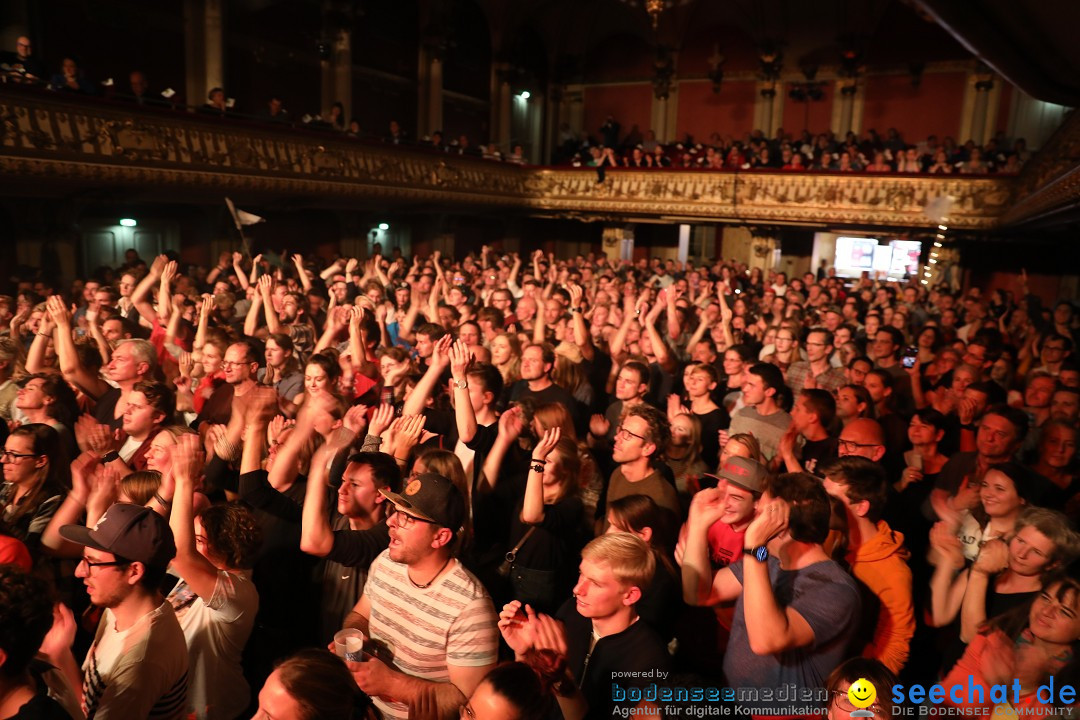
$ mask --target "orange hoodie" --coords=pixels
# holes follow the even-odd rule
[[[903,547],[903,535],[892,530],[885,521],[877,522],[877,534],[846,555],[853,576],[867,587],[880,600],[880,609],[872,641],[861,651],[863,656],[879,660],[895,673],[899,673],[908,659],[910,642],[915,626],[912,596],[912,574],[907,562],[910,553]]]

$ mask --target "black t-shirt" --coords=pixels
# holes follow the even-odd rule
[[[720,430],[727,429],[730,424],[730,417],[728,413],[722,406],[706,414],[693,413],[701,423],[701,456],[708,470],[712,471],[718,467],[720,450],[718,434]]]
[[[112,387],[99,398],[94,408],[94,417],[97,422],[101,424],[107,425],[114,430],[118,429],[122,426],[123,416],[115,417],[116,406],[123,394],[119,388]]]
[[[830,436],[822,440],[814,441],[807,440],[801,450],[801,461],[805,471],[818,477],[823,477],[822,469],[838,458],[838,438]]]
[[[591,650],[592,622],[577,611],[575,599],[571,598],[564,603],[556,617],[564,623],[567,646],[566,656],[569,668],[589,707],[585,717],[589,720],[613,717],[617,707],[629,709],[638,705],[637,700],[617,703],[613,699],[613,684],[624,690],[628,687],[658,683],[656,670],[667,673],[672,663],[663,640],[648,623],[640,619],[621,632],[600,638]],[[652,678],[639,676],[652,670]]]
[[[553,383],[543,390],[535,391],[529,389],[527,380],[521,380],[514,384],[510,397],[511,401],[518,401],[527,398],[531,398],[537,406],[548,404],[558,404],[566,408],[574,422],[575,428],[579,437],[584,437],[588,429],[588,414],[580,410],[578,401],[564,388]]]

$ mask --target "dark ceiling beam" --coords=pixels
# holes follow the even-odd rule
[[[988,0],[984,3],[974,3],[969,0],[915,0],[918,4],[958,41],[995,71],[1033,97],[1045,101],[1072,107],[1080,105],[1080,83],[1067,65],[1051,66],[1041,60],[1046,57],[1047,43],[1052,43],[1051,35],[1036,28],[1034,33],[1015,27],[1006,27],[994,20],[1002,15],[998,10],[999,2]],[[1066,54],[1075,53],[1075,46],[1065,49]],[[1062,22],[1069,25],[1069,19],[1063,16]]]

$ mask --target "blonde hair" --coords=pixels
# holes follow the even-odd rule
[[[148,470],[131,472],[120,480],[119,491],[128,498],[131,503],[139,505],[145,505],[159,489],[162,477],[160,472]]]
[[[576,493],[579,487],[578,477],[582,475],[582,469],[583,465],[577,443],[571,438],[563,436],[554,447],[550,458],[553,463],[555,477],[559,480],[560,488],[559,501]]]
[[[521,353],[521,342],[516,334],[508,332],[502,332],[493,339],[505,338],[510,346],[511,358],[505,367],[497,367],[503,376],[504,382],[508,384],[517,381],[520,377]]]
[[[587,560],[608,565],[623,588],[636,587],[643,592],[649,587],[655,572],[656,563],[653,551],[645,541],[635,535],[625,532],[618,532],[598,536],[586,545],[581,554],[583,560]]]
[[[762,463],[762,455],[759,441],[751,433],[738,433],[729,436],[728,442],[734,441],[744,446],[750,454],[751,458],[757,462]]]

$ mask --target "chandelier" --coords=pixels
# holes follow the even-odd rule
[[[645,8],[647,12],[651,17],[653,29],[657,30],[660,17],[667,3],[663,0],[645,0]]]

